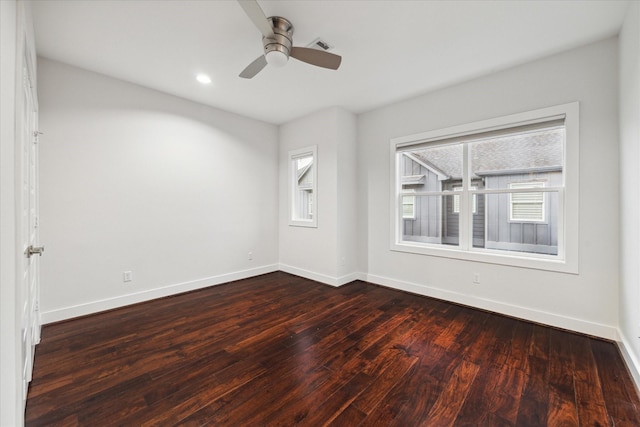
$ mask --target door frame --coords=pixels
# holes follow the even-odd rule
[[[0,81],[1,100],[0,117],[0,233],[0,327],[0,375],[2,379],[0,390],[0,425],[23,425],[24,419],[25,401],[22,397],[21,323],[20,286],[20,272],[23,264],[21,246],[19,214],[20,171],[17,120],[17,113],[21,111],[20,96],[22,89],[21,76],[25,55],[30,58],[33,83],[37,85],[36,72],[36,56],[33,26],[29,1],[0,1],[0,43],[2,50]],[[34,88],[34,95],[37,100],[37,88]]]
[[[28,387],[32,377],[35,348],[40,339],[39,298],[39,257],[30,255],[28,248],[39,245],[38,220],[39,215],[38,178],[38,105],[35,80],[35,65],[27,48],[23,52],[22,69],[17,71],[19,93],[15,94],[18,107],[16,111],[16,160],[18,213],[16,218],[19,224],[18,233],[19,238],[17,251],[20,261],[20,269],[18,273],[18,307],[20,311],[21,342],[20,355],[22,367],[22,398],[26,402]],[[24,34],[24,45],[28,46],[27,36]]]

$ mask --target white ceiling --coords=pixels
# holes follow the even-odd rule
[[[468,1],[316,0],[258,1],[267,16],[278,15],[289,19],[295,27],[294,45],[305,46],[321,36],[336,47],[331,51],[344,57],[340,69],[333,71],[311,66],[293,59],[282,69],[266,68],[251,80],[240,79],[237,75],[262,52],[261,35],[234,0],[136,0],[120,1],[98,0],[36,0],[33,5],[37,49],[40,55],[250,117],[279,124],[329,106],[340,106],[357,113],[611,36],[619,33],[629,1],[552,1]],[[209,74],[214,82],[206,87],[195,81],[195,75],[201,72]]]

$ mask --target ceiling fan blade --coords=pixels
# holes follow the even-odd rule
[[[256,0],[238,0],[238,2],[248,16],[254,24],[266,38],[275,38],[273,28],[270,21],[269,21],[257,2]]]
[[[267,61],[264,55],[261,55],[244,69],[239,75],[239,77],[247,79],[251,79],[267,65]]]
[[[290,56],[304,62],[314,65],[334,70],[337,70],[341,63],[341,56],[316,49],[301,47],[293,47],[290,52]]]

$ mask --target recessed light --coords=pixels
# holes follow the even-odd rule
[[[196,76],[196,80],[201,83],[204,84],[210,84],[212,80],[211,79],[208,75],[204,74],[199,74]]]

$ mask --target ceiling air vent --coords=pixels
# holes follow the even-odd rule
[[[316,39],[306,46],[307,47],[325,51],[329,51],[329,50],[333,49],[334,46],[332,45],[324,39],[320,38],[316,38]]]

